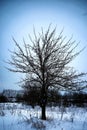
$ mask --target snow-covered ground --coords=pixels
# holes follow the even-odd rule
[[[46,121],[42,121],[40,118],[41,114],[41,110],[39,106],[36,106],[34,109],[30,106],[14,103],[0,103],[0,130],[87,130],[87,108],[67,107],[69,108],[50,107],[52,108],[48,107],[47,107],[46,111],[47,119]]]

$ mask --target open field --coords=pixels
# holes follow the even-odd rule
[[[87,108],[83,108],[71,107],[66,108],[60,107],[62,108],[56,107],[47,107],[46,111],[47,119],[46,121],[42,121],[40,118],[41,114],[41,110],[39,106],[36,106],[34,109],[30,106],[24,105],[20,103],[0,103],[0,130],[33,130],[87,130]]]

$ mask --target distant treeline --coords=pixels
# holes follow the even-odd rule
[[[47,101],[49,106],[54,106],[59,105],[57,106],[62,106],[62,105],[66,107],[69,106],[73,106],[71,105],[81,107],[87,106],[87,93],[79,92],[66,93],[62,95],[61,93],[57,93],[59,92],[55,90],[49,90],[48,93],[48,101]],[[23,101],[28,104],[33,106],[34,107],[36,105],[40,105],[40,90],[38,90],[35,88],[32,89],[28,91],[25,91],[24,95],[22,96],[24,97],[19,97],[21,96],[17,95],[17,97],[16,97],[18,102]]]
[[[48,93],[48,101],[47,101],[49,106],[54,106],[58,105],[59,106],[63,106],[67,107],[68,106],[73,106],[71,105],[81,107],[87,106],[87,93],[82,92],[78,92],[66,93],[62,95],[63,94],[59,93],[55,90],[49,90]],[[9,100],[9,98],[4,95],[3,94],[2,92],[0,95],[0,102],[13,102],[11,101],[20,102],[26,103],[33,106],[32,107],[36,106],[34,105],[40,105],[40,95],[41,97],[40,92],[40,90],[35,88],[33,88],[27,91],[25,91],[23,95],[17,94],[15,98],[14,96],[14,100],[12,99],[13,100]]]

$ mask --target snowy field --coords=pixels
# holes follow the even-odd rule
[[[40,118],[41,114],[41,110],[39,106],[37,106],[33,109],[31,106],[23,105],[20,102],[19,104],[15,103],[0,103],[0,130],[87,130],[87,108],[79,108],[75,107],[61,108],[61,109],[58,107],[47,107],[46,111],[47,119],[46,121],[42,121]]]

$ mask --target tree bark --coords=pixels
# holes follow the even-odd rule
[[[47,99],[47,93],[45,89],[44,84],[41,90],[40,105],[42,110],[42,111],[41,115],[42,113],[41,118],[42,120],[46,120],[46,111]]]
[[[41,120],[42,118],[42,120],[46,120],[46,105],[43,104],[42,108],[41,106],[42,112]]]

